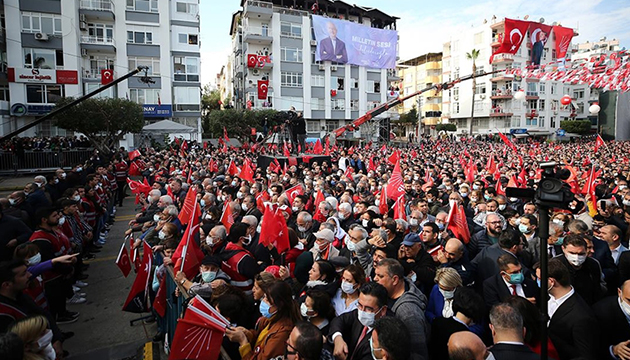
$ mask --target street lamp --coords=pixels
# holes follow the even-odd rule
[[[600,112],[601,108],[599,104],[596,102],[589,107],[589,110],[590,114],[595,115],[596,115]]]

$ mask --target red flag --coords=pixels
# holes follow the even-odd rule
[[[245,180],[251,183],[255,182],[253,178],[254,172],[250,164],[250,160],[246,158],[240,173],[239,176],[242,180]]]
[[[570,46],[571,40],[574,35],[574,31],[573,29],[560,26],[553,26],[553,31],[555,39],[556,55],[558,62],[562,61],[565,57],[568,50]]]
[[[252,68],[256,67],[258,58],[256,54],[247,54],[247,66],[248,68]]]
[[[188,224],[181,240],[175,252],[172,257],[172,259],[176,269],[185,273],[187,278],[192,279],[198,272],[198,267],[204,255],[194,239],[199,231],[199,225],[201,213],[197,202],[193,202],[193,208],[187,221]]]
[[[281,254],[290,248],[287,225],[284,217],[276,204],[267,205],[262,219],[259,243],[265,246],[272,244],[276,247],[277,251]]]
[[[464,210],[462,206],[457,204],[457,202],[451,199],[450,204],[450,209],[449,214],[447,220],[447,229],[451,231],[456,238],[467,244],[471,238]]]
[[[285,140],[283,143],[283,152],[284,156],[288,158],[289,156],[290,158],[290,152],[288,148],[288,146]]]
[[[348,178],[348,179],[352,179],[353,177],[353,171],[351,170],[355,169],[351,166],[347,166],[346,170],[344,174],[344,176]]]
[[[227,146],[230,142],[230,138],[228,137],[228,133],[225,126],[223,128],[223,135],[224,145]]]
[[[229,231],[233,223],[235,222],[234,219],[231,208],[229,205],[231,203],[227,202],[226,202],[223,213],[221,217],[220,221],[226,228],[229,234]]]
[[[496,186],[496,193],[500,195],[505,195],[505,190],[501,182],[500,176],[499,179],[498,179],[495,188]]]
[[[594,152],[597,153],[599,149],[600,146],[606,146],[605,142],[604,141],[598,133],[595,142],[595,147]]]
[[[505,25],[505,30],[502,43],[495,53],[494,52],[490,58],[490,64],[492,64],[494,56],[497,54],[516,54],[518,51],[524,39],[530,24],[530,22],[505,18],[504,27]]]
[[[508,188],[512,187],[514,188],[518,188],[519,186],[515,175],[512,175],[509,180],[508,184],[507,185]]]
[[[258,80],[258,99],[263,100],[267,99],[269,80]]]
[[[400,161],[397,161],[393,171],[391,177],[388,182],[387,187],[387,196],[392,199],[396,199],[397,200],[400,196],[404,194],[404,190],[403,179],[400,167]]]
[[[286,191],[286,195],[289,202],[291,206],[294,200],[298,195],[302,195],[304,193],[304,189],[302,185],[300,184],[299,184],[295,186],[287,190]]]
[[[160,280],[160,284],[153,303],[152,306],[153,309],[159,316],[164,317],[166,313],[167,302],[166,293],[166,274]]]
[[[232,176],[236,176],[239,172],[239,170],[233,160],[231,160],[227,170],[228,174]]]
[[[179,213],[178,218],[181,224],[188,224],[188,222],[191,217],[192,211],[197,210],[198,214],[195,215],[201,216],[201,213],[198,207],[195,205],[197,201],[197,193],[192,186],[188,191],[185,198],[182,208]]]
[[[511,140],[507,138],[504,134],[499,132],[499,136],[506,145],[515,152],[518,153],[518,151],[516,147],[511,141]]]
[[[141,154],[139,150],[137,149],[129,153],[129,157],[130,161],[133,161],[136,157],[141,156]]]
[[[129,255],[126,247],[126,243],[124,242],[123,242],[117,258],[116,260],[116,264],[119,268],[124,276],[124,278],[128,276],[131,270],[131,265]]]
[[[324,195],[322,191],[318,191],[315,197],[314,204],[315,208],[318,209],[318,205],[323,201],[325,200],[325,199]]]
[[[387,196],[387,192],[385,187],[381,191],[379,199],[379,210],[380,214],[387,214],[389,207],[388,208]]]
[[[109,69],[102,69],[101,72],[101,85],[106,85],[114,81],[113,75],[113,70]]]
[[[129,169],[128,175],[133,176],[140,176],[141,174],[140,170],[136,162],[131,162]]]
[[[406,220],[405,206],[404,199],[404,195],[401,195],[396,201],[393,208],[394,212],[393,217],[395,219],[399,219]]]
[[[519,174],[517,179],[519,184],[519,187],[526,187],[527,183],[527,172],[526,174],[525,168],[522,168],[520,173]]]
[[[186,319],[189,315],[187,310],[186,317],[178,320],[168,359],[173,360],[191,359],[218,360],[220,353],[221,345],[226,328],[218,325],[210,326],[206,324],[193,321]]]
[[[127,177],[127,182],[133,194],[142,194],[140,193],[147,195],[152,189],[149,185],[141,182],[132,180],[128,178]]]
[[[321,155],[323,151],[322,145],[319,138],[317,140],[314,146],[313,150],[314,154]]]
[[[400,152],[398,151],[394,151],[388,158],[389,163],[394,164],[396,164],[400,158]]]
[[[595,194],[595,189],[597,185],[597,179],[601,174],[602,170],[595,171],[595,167],[596,166],[592,165],[588,178],[581,192],[586,195],[586,194],[590,194],[591,196],[591,200],[593,203],[597,200]]]
[[[477,168],[475,164],[471,161],[468,166],[467,168],[466,175],[466,181],[471,184],[473,183],[476,175]]]
[[[123,307],[123,311],[137,313],[147,312],[150,310],[148,305],[150,279],[153,255],[150,245],[143,241],[143,258],[142,262],[128,296]]]
[[[325,147],[325,155],[328,156],[330,155],[330,140],[329,142],[330,137],[328,137],[326,138]]]
[[[494,156],[492,155],[491,155],[488,160],[487,164],[486,165],[486,169],[488,172],[492,174],[496,172],[497,168],[494,160]]]

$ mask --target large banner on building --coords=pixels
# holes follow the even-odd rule
[[[348,21],[312,15],[313,27],[317,44],[316,61],[331,61],[343,64],[350,64],[372,68],[386,68],[393,69],[396,65],[396,54],[398,36],[397,31],[374,28]]]

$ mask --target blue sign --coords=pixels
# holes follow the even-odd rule
[[[562,129],[558,129],[556,133],[558,135],[556,136],[562,137],[566,135],[566,130]]]
[[[167,117],[172,117],[172,105],[145,104],[143,106],[144,118]]]
[[[513,134],[525,134],[527,133],[527,129],[510,129],[510,133]]]
[[[27,114],[30,115],[42,115],[47,114],[52,111],[55,105],[27,105]]]

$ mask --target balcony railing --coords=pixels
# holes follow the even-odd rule
[[[115,6],[112,0],[80,0],[80,8],[88,10],[107,11],[115,12]]]
[[[249,26],[244,29],[244,34],[247,35],[256,35],[266,37],[272,37],[272,33],[270,28],[264,27]]]
[[[95,69],[83,68],[82,71],[82,77],[86,79],[101,79],[101,69]],[[116,77],[116,73],[114,70],[114,78]]]
[[[108,45],[115,46],[115,42],[113,37],[94,36],[86,35],[82,35],[81,38],[81,43],[87,44]]]

